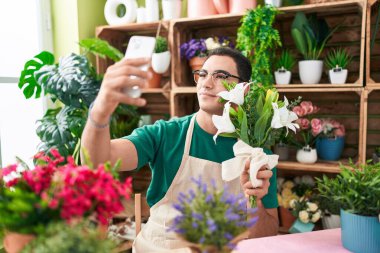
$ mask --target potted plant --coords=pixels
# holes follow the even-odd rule
[[[319,60],[321,54],[329,38],[331,38],[332,33],[338,28],[338,26],[330,31],[327,22],[322,18],[317,18],[315,13],[310,15],[308,20],[303,12],[298,12],[293,21],[291,28],[291,33],[297,48],[304,58],[304,60],[299,62],[299,73],[302,84],[318,84],[321,78],[323,67],[323,61]]]
[[[275,77],[276,84],[289,84],[291,79],[291,71],[295,64],[295,60],[294,58],[288,50],[284,50],[276,62],[276,66]]]
[[[316,203],[311,202],[307,197],[303,196],[298,199],[294,199],[290,201],[290,206],[292,214],[296,217],[296,221],[293,224],[289,230],[290,233],[296,233],[309,232],[313,230],[317,221],[321,218],[321,211]]]
[[[83,54],[71,54],[65,57],[61,57],[59,63],[55,64],[54,56],[49,52],[44,51],[37,55],[32,59],[27,61],[21,74],[18,86],[23,92],[26,99],[33,97],[40,98],[42,90],[46,94],[50,95],[50,99],[54,102],[58,100],[63,105],[53,109],[48,109],[42,119],[38,121],[38,127],[36,131],[41,141],[40,148],[41,151],[47,152],[52,148],[56,148],[65,157],[69,155],[73,155],[76,161],[79,162],[80,138],[85,125],[89,107],[99,92],[102,76],[96,74],[96,70],[92,66],[86,56],[89,52],[96,54],[103,58],[107,57],[115,61],[121,60],[124,56],[120,51],[110,45],[105,41],[98,39],[87,39],[80,42],[80,46],[84,49]],[[120,105],[112,116],[110,124],[110,131],[112,138],[119,138],[130,133],[136,128],[139,121],[139,115],[136,108],[131,106]]]
[[[314,127],[315,131],[314,132],[317,136],[316,143],[316,147],[318,156],[323,160],[334,161],[339,160],[343,151],[344,147],[345,139],[345,130],[344,125],[334,120],[328,119],[321,119],[323,120],[316,121]]]
[[[76,220],[92,216],[105,226],[113,215],[124,210],[121,199],[130,197],[131,189],[131,178],[127,178],[124,183],[118,182],[117,165],[113,168],[108,164],[100,165],[95,169],[90,166],[77,166],[71,156],[67,158],[68,164],[64,164],[65,158],[59,154],[57,150],[51,148],[51,153],[47,155],[40,153],[35,156],[36,164],[32,170],[22,162],[8,166],[0,170],[0,228],[5,231],[4,246],[8,252],[18,252],[33,239],[44,232],[46,225],[54,222],[63,220],[69,223]]]
[[[346,81],[348,73],[347,67],[350,63],[352,60],[352,56],[349,55],[347,51],[340,48],[339,49],[330,51],[327,55],[325,59],[325,63],[329,70],[329,77],[331,84],[344,84]]]
[[[324,175],[323,178],[317,179],[318,188],[321,195],[339,203],[341,210],[342,243],[344,247],[353,252],[380,252],[380,242],[379,238],[380,230],[379,214],[380,206],[380,163],[376,164],[365,164],[357,165],[352,162],[347,166],[341,165],[341,172],[334,178],[329,178]]]
[[[199,70],[203,65],[205,61],[209,51],[215,49],[219,47],[229,47],[233,48],[234,46],[228,37],[219,37],[210,37],[206,39],[191,39],[190,41],[183,43],[180,47],[180,51],[181,57],[185,57],[189,62],[189,64],[192,70]]]
[[[242,19],[241,25],[238,29],[237,36],[237,47],[250,61],[252,65],[252,73],[251,80],[255,80],[257,83],[261,83],[264,87],[273,85],[273,76],[272,72],[276,46],[281,46],[281,42],[279,32],[273,26],[276,16],[279,12],[274,6],[260,6],[260,5],[253,9],[248,10]]]
[[[322,211],[322,224],[324,229],[328,229],[339,228],[341,227],[340,222],[340,208],[339,203],[335,201],[330,198],[327,198],[319,194],[317,196],[317,201],[321,211]]]
[[[154,52],[152,56],[152,67],[155,73],[161,74],[165,73],[168,69],[170,64],[170,59],[171,55],[169,50],[168,49],[168,43],[166,38],[159,36],[156,38],[156,42]]]
[[[372,159],[373,163],[379,163],[380,161],[380,147],[377,147],[377,149],[376,147],[372,156],[373,157]]]
[[[320,110],[317,106],[313,105],[311,101],[303,101],[300,105],[293,108],[293,112],[295,112],[299,118],[297,121],[300,126],[298,133],[300,133],[302,137],[302,142],[299,142],[295,139],[290,139],[291,143],[298,148],[296,156],[297,161],[301,163],[315,163],[318,157],[317,152],[314,145],[317,137],[320,132],[320,120],[313,115]]]

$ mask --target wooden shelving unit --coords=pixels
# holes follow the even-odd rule
[[[365,71],[366,75],[366,86],[371,89],[376,89],[380,87],[380,29],[377,30],[376,34],[374,34],[376,21],[377,16],[380,10],[380,3],[376,0],[368,0],[367,11],[367,18],[366,33],[367,37],[366,44],[366,67]],[[371,41],[375,35],[375,39],[374,44],[371,51]]]

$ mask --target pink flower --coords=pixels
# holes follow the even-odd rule
[[[340,125],[336,130],[335,128],[334,135],[337,137],[341,137],[345,136],[345,127],[342,125]]]
[[[297,123],[299,124],[301,129],[304,130],[309,129],[310,125],[310,124],[309,120],[305,118],[300,118],[302,119],[299,119]]]
[[[310,101],[304,101],[302,102],[301,102],[300,106],[302,109],[304,113],[304,115],[308,115],[313,113],[314,108],[312,102]]]
[[[315,136],[319,134],[322,130],[322,121],[319,119],[315,118],[311,120],[312,134]]]
[[[313,113],[312,111],[313,114],[318,112],[320,109],[320,108],[314,105],[313,108]]]
[[[304,113],[301,107],[299,106],[295,106],[292,111],[297,114],[298,117],[300,117],[304,116]]]

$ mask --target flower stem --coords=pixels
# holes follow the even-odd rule
[[[251,195],[249,198],[250,206],[250,208],[256,208],[257,206],[256,196]]]

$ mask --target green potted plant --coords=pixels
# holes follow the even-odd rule
[[[156,42],[154,52],[152,56],[152,67],[155,73],[161,74],[165,73],[168,69],[170,64],[170,59],[171,55],[169,50],[168,49],[168,42],[166,38],[159,36],[156,38]]]
[[[281,45],[280,36],[278,30],[273,27],[276,15],[279,13],[279,10],[272,6],[260,6],[260,5],[253,9],[248,10],[241,20],[242,25],[238,28],[237,37],[237,49],[241,51],[250,61],[252,65],[252,73],[251,80],[255,80],[256,82],[261,83],[264,87],[273,85],[273,76],[272,74],[275,51],[276,47]]]
[[[380,147],[376,147],[375,149],[372,158],[373,156],[373,163],[379,163],[380,161]]]
[[[54,147],[64,156],[73,155],[77,162],[79,161],[80,138],[85,125],[88,112],[88,108],[97,95],[102,80],[102,76],[97,74],[94,68],[86,56],[90,52],[98,55],[103,58],[107,57],[115,61],[119,61],[124,57],[122,53],[108,44],[107,42],[99,39],[87,39],[81,41],[80,45],[84,50],[83,54],[72,54],[60,58],[59,63],[55,64],[54,56],[49,52],[44,51],[37,55],[32,59],[27,61],[21,74],[18,86],[23,92],[26,99],[33,97],[40,98],[42,90],[46,94],[50,94],[50,99],[54,102],[59,100],[59,107],[52,109],[48,109],[42,119],[38,121],[38,127],[36,131],[41,141],[39,148],[42,151],[47,152]],[[139,121],[139,115],[135,107],[120,105],[112,117],[110,124],[110,130],[112,138],[118,138],[126,135],[130,133],[136,128]]]
[[[338,202],[325,197],[321,195],[317,195],[317,201],[320,208],[322,212],[322,224],[324,229],[328,229],[339,228],[341,227],[340,222],[340,207]]]
[[[350,56],[346,50],[340,48],[336,50],[334,49],[328,53],[325,59],[325,64],[329,70],[329,77],[331,84],[344,84],[346,81],[348,73],[347,67],[350,63],[352,60],[352,56]]]
[[[294,57],[293,56],[289,51],[290,50],[284,50],[279,57],[276,62],[276,66],[275,77],[276,84],[289,84],[291,79],[291,75],[292,75],[291,71],[294,66],[296,62]]]
[[[341,209],[342,242],[344,247],[353,252],[380,252],[380,239],[379,241],[380,227],[379,217],[380,209],[380,163],[376,164],[366,164],[356,165],[351,161],[348,167],[341,164],[341,172],[334,178],[329,178],[325,175],[321,178],[317,178],[318,189],[321,195],[338,203]]]
[[[291,33],[297,48],[304,58],[304,60],[299,62],[299,73],[302,84],[318,84],[321,78],[323,67],[323,61],[319,60],[322,52],[328,40],[331,36],[338,26],[331,30],[330,30],[326,21],[322,18],[317,18],[316,14],[311,14],[308,19],[303,12],[298,12],[295,16],[291,28]]]

